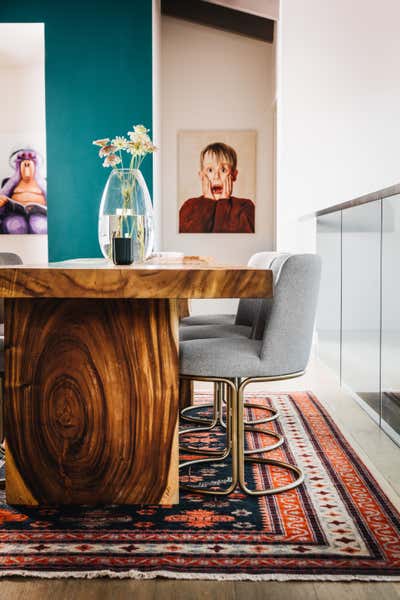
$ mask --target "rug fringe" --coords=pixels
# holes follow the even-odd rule
[[[47,572],[20,570],[0,571],[0,577],[27,577],[45,579],[56,579],[71,578],[94,579],[99,578],[149,580],[160,578],[175,580],[236,581],[275,581],[279,582],[296,581],[321,581],[344,582],[358,581],[363,582],[393,582],[400,581],[400,575],[389,576],[375,575],[327,575],[287,574],[277,573],[252,575],[246,573],[224,574],[200,573],[183,573],[164,571],[144,572],[136,570],[131,570],[119,572],[109,570],[91,571],[61,571]]]

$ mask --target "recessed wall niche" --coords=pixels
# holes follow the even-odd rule
[[[0,75],[2,92],[0,98],[0,189],[5,191],[2,197],[13,197],[16,203],[15,211],[18,215],[19,199],[21,201],[20,225],[2,229],[8,233],[0,234],[0,250],[19,254],[24,262],[35,263],[47,261],[47,251],[46,150],[45,89],[45,54],[44,23],[0,23]],[[20,171],[20,164],[25,155],[17,151],[26,151],[26,158],[31,163],[33,174],[32,198],[28,197],[25,190],[18,189],[17,175]],[[32,211],[39,216],[31,218],[29,214],[28,205],[38,205]],[[24,231],[38,235],[22,235]]]

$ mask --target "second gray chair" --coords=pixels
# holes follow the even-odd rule
[[[195,339],[215,337],[228,337],[233,334],[236,335],[243,335],[247,337],[256,337],[256,329],[259,317],[262,301],[259,299],[240,299],[238,305],[236,314],[195,315],[183,318],[180,322],[180,338],[183,342],[189,339]],[[257,268],[270,268],[277,270],[281,261],[286,254],[271,252],[260,252],[251,256],[248,262],[248,267]]]

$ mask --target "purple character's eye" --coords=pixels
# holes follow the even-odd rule
[[[22,152],[18,154],[17,158],[22,161],[25,160],[32,160],[35,158],[35,154],[32,152]]]

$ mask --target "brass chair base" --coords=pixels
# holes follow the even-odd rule
[[[244,452],[245,455],[254,454],[258,454],[271,451],[278,448],[283,445],[284,441],[285,441],[283,436],[275,432],[254,427],[245,427],[245,432],[252,432],[262,434],[275,440],[275,443],[253,450],[245,449]],[[199,448],[182,444],[179,444],[179,448],[182,452],[207,455],[214,456],[212,455],[218,456],[226,451],[227,447],[226,444],[223,449]],[[189,433],[195,433],[213,430],[216,425],[211,426],[213,427],[199,427],[180,431],[178,435],[183,436]]]
[[[208,421],[208,425],[203,427],[196,427],[179,431],[179,436],[183,436],[191,433],[195,433],[209,431],[221,424],[222,400],[222,385],[219,383],[214,383],[214,403],[209,405],[213,407],[213,417],[211,421],[202,419],[196,421],[203,423]],[[202,448],[202,449],[187,445],[179,444],[179,450],[187,453],[202,454],[206,454],[207,456],[226,457],[230,449],[230,410],[231,402],[226,402],[227,418],[227,425],[225,425],[226,433],[226,443],[223,449]],[[230,389],[227,394],[230,395]],[[186,407],[190,409],[195,407]]]
[[[228,495],[238,486],[247,494],[252,496],[273,495],[285,492],[298,487],[304,480],[304,474],[299,467],[279,460],[261,457],[245,456],[244,440],[246,428],[243,417],[244,407],[244,391],[247,385],[256,381],[270,381],[278,378],[248,378],[239,383],[225,378],[185,376],[180,376],[187,379],[216,382],[226,385],[229,391],[227,398],[226,444],[224,450],[217,456],[195,459],[182,462],[178,467],[182,470],[192,466],[220,462],[229,457],[232,459],[232,468],[231,483],[227,489],[217,489],[181,484],[181,488],[190,492],[211,495]],[[293,474],[295,478],[292,482],[283,486],[252,490],[248,488],[245,478],[245,464],[248,463],[259,464],[279,467],[287,470]],[[299,376],[302,372],[279,378],[281,379]],[[246,452],[249,454],[257,454],[261,449]],[[264,452],[271,451],[271,447]]]
[[[191,416],[190,412],[196,409],[196,410],[204,408],[211,408],[216,405],[213,403],[205,403],[199,405],[184,407],[180,412],[182,419],[188,422],[207,425],[211,424],[212,420],[204,418]],[[257,425],[271,422],[279,418],[279,413],[273,407],[266,407],[259,404],[246,402],[244,405],[245,408],[253,409],[257,409],[270,412],[273,414],[268,418],[249,420],[245,419],[245,425]],[[223,422],[218,423],[223,425]]]
[[[225,396],[225,385],[221,382],[214,382],[214,403],[200,405],[201,409],[206,406],[213,407],[213,420],[199,419],[189,416],[186,420],[203,424],[208,423],[203,427],[196,427],[180,431],[178,435],[183,436],[192,433],[196,433],[210,431],[218,426],[227,429],[227,424],[223,418],[223,401],[226,404],[227,416],[230,405]],[[245,428],[246,432],[260,433],[274,439],[276,442],[254,450],[244,450],[244,455],[262,453],[270,451],[280,447],[284,442],[283,436],[270,430],[258,429],[260,428],[247,426],[248,423],[261,423],[270,422],[278,418],[279,412],[272,407],[265,407],[261,405],[252,405],[244,403],[245,408],[246,406],[257,407],[272,412],[272,416],[266,419],[248,421],[244,420]],[[184,452],[198,454],[204,454],[208,456],[222,456],[227,449],[227,445],[222,449],[201,448],[180,444],[180,450]],[[181,417],[189,409],[198,408],[198,406],[185,407],[181,412]],[[229,422],[228,415],[226,420]]]
[[[248,462],[271,466],[277,466],[291,471],[296,477],[294,481],[287,485],[274,488],[250,490],[248,487],[244,477],[242,479],[236,472],[236,477],[232,476],[232,483],[226,490],[216,489],[208,489],[182,484],[181,483],[180,488],[193,493],[198,493],[210,495],[219,495],[223,496],[228,495],[238,486],[248,495],[254,496],[273,495],[282,493],[298,487],[304,480],[304,475],[301,469],[283,461],[259,457],[257,458],[248,457],[244,459],[244,464]],[[182,463],[179,467],[182,468],[193,465],[208,463],[213,463],[224,460],[229,456],[229,454],[215,458],[198,459]]]
[[[214,401],[211,403],[205,403],[200,405],[184,407],[180,412],[180,415],[182,419],[188,422],[207,426],[211,426],[214,421],[216,410],[218,413],[217,403],[218,393],[218,383],[216,383],[214,389]],[[272,407],[267,407],[260,404],[246,402],[244,405],[245,408],[262,410],[271,413],[271,416],[260,419],[249,420],[245,419],[245,425],[259,425],[274,421],[279,417],[278,411]],[[213,420],[199,417],[193,417],[190,413],[195,410],[201,409],[204,408],[213,408]],[[225,422],[223,421],[222,410],[222,404],[216,422],[213,426],[218,425],[225,426]],[[222,395],[222,401],[225,401],[224,395]]]

